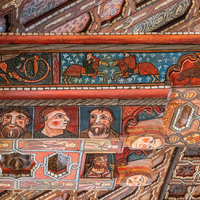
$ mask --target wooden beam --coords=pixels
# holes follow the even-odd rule
[[[35,91],[31,90],[27,91],[21,90],[11,90],[9,91],[5,90],[1,90],[0,93],[0,100],[12,99],[12,100],[33,99],[106,99],[135,99],[140,98],[138,99],[147,98],[167,98],[168,92],[169,94],[170,89],[111,89],[109,90],[106,89],[102,90],[44,90],[40,91],[40,90]]]
[[[173,45],[176,44],[196,44],[194,45],[200,44],[200,35],[196,34],[190,35],[161,35],[157,34],[153,35],[149,34],[150,35],[8,35],[4,35],[4,34],[0,36],[0,44],[158,44],[156,45],[169,44]]]

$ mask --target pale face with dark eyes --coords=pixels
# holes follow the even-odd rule
[[[129,177],[126,181],[125,185],[128,186],[145,186],[147,184],[148,178],[146,176],[142,175],[136,175]]]
[[[70,120],[66,114],[63,110],[56,110],[52,112],[47,114],[45,117],[45,127],[46,125],[49,129],[53,129],[62,130],[66,129],[67,125]]]
[[[133,149],[155,149],[161,146],[162,146],[162,141],[159,139],[155,139],[152,137],[142,137],[138,139],[131,145],[132,150]]]

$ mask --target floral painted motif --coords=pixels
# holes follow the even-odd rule
[[[113,0],[104,5],[104,10],[101,16],[101,21],[104,21],[109,20],[113,17],[120,13],[124,0]]]

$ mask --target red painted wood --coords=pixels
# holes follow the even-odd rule
[[[37,35],[24,36],[22,35],[18,36],[12,35],[4,35],[0,36],[0,44],[200,44],[200,35],[199,35],[193,34],[195,35],[113,35],[78,35],[41,35],[43,36]]]
[[[169,94],[170,89],[118,89],[114,90],[48,90],[38,91],[40,90],[34,91],[33,90],[27,91],[22,90],[6,91],[4,90],[0,91],[0,100],[13,99],[13,100],[32,99],[102,99],[133,99],[142,98],[167,98],[168,92]]]

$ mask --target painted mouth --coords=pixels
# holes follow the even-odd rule
[[[17,126],[12,125],[7,126],[10,128],[15,128]]]

